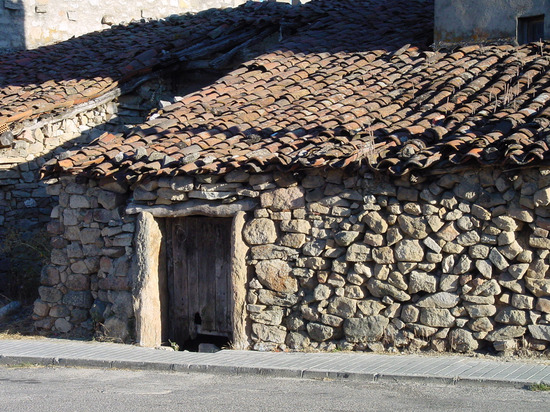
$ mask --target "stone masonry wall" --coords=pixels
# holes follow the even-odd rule
[[[478,349],[509,351],[524,349],[544,351],[550,340],[550,278],[548,274],[550,242],[550,170],[531,169],[514,175],[493,169],[429,177],[413,185],[406,179],[393,180],[366,172],[347,175],[340,171],[313,171],[293,175],[281,173],[251,174],[235,171],[223,177],[214,176],[162,178],[134,189],[129,207],[167,208],[190,201],[228,205],[247,199],[258,202],[242,231],[249,248],[247,264],[253,271],[247,286],[247,315],[251,332],[251,348],[258,350],[396,350],[401,349],[469,352]],[[130,298],[133,215],[121,215],[122,198],[105,187],[81,186],[61,181],[57,219],[50,228],[56,237],[52,263],[45,272],[39,299],[34,306],[37,326],[63,332],[90,324],[84,314],[90,311],[110,335],[126,340],[133,330]]]
[[[90,333],[96,325],[103,324],[108,334],[126,339],[128,335],[128,320],[133,316],[128,269],[132,253],[132,243],[134,228],[134,220],[132,216],[122,217],[120,206],[125,203],[125,195],[111,191],[100,189],[93,180],[89,185],[77,183],[74,178],[51,179],[48,188],[48,194],[59,196],[59,205],[54,208],[48,230],[52,237],[51,264],[43,268],[39,291],[40,299],[35,302],[34,313],[37,328],[64,333],[71,332],[76,334],[85,335]],[[111,319],[105,323],[105,317]]]

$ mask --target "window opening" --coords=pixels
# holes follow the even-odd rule
[[[535,16],[520,18],[518,20],[518,42],[521,44],[540,41],[540,40],[544,39],[544,15]]]

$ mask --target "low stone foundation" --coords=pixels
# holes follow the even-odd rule
[[[167,219],[177,210],[179,214],[211,214],[213,209],[222,208],[228,213],[247,212],[242,235],[248,247],[243,270],[250,269],[246,283],[246,328],[251,349],[259,350],[380,350],[400,349],[469,352],[477,349],[507,351],[525,348],[544,352],[550,340],[550,280],[548,276],[550,241],[550,170],[534,169],[513,173],[487,169],[430,176],[413,185],[406,179],[390,179],[364,170],[347,174],[339,170],[256,174],[234,171],[224,176],[164,177],[130,189],[114,182],[79,182],[73,178],[61,178],[49,191],[60,195],[49,229],[53,236],[52,264],[45,269],[39,299],[34,306],[37,327],[60,332],[94,328],[121,340],[130,341],[134,332],[133,296],[131,290],[135,274],[133,267],[135,215],[145,211]]]

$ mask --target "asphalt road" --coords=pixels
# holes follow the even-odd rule
[[[217,375],[204,373],[182,373],[66,368],[32,367],[12,368],[0,367],[0,411],[101,411],[272,411],[421,411],[550,411],[550,392],[536,392],[525,390],[479,386],[454,386],[415,384],[390,384],[248,376]]]

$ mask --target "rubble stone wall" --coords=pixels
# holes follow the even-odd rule
[[[122,217],[120,205],[125,203],[125,196],[115,192],[101,189],[92,181],[88,184],[79,184],[73,177],[49,180],[48,193],[53,196],[58,196],[59,204],[52,210],[52,220],[48,225],[48,230],[52,237],[51,264],[43,268],[39,291],[40,299],[35,302],[34,313],[37,328],[65,333],[70,332],[84,334],[89,333],[95,325],[101,324],[109,334],[126,338],[128,319],[133,317],[131,300],[129,272],[128,268],[133,249],[132,243],[135,226],[133,216]],[[111,317],[109,321],[104,320]]]
[[[297,174],[251,174],[235,171],[223,177],[209,176],[162,178],[134,189],[127,212],[146,210],[158,216],[169,216],[175,209],[207,210],[196,205],[235,205],[246,200],[256,202],[243,229],[243,238],[249,248],[246,264],[253,269],[247,285],[246,317],[250,327],[250,348],[257,350],[392,350],[401,349],[469,352],[477,349],[507,351],[526,349],[544,351],[550,340],[550,278],[548,274],[550,242],[550,169],[533,169],[514,174],[488,169],[427,177],[413,185],[406,179],[392,179],[363,172],[346,175],[339,170],[301,172]],[[90,310],[97,321],[105,325],[106,333],[125,340],[132,334],[131,298],[133,215],[122,212],[124,196],[93,185],[84,186],[62,181],[55,186],[61,197],[51,229],[56,238],[52,264],[45,272],[40,298],[34,307],[37,326],[62,331],[88,324],[84,312]]]

